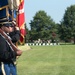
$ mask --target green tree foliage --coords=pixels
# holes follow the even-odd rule
[[[30,36],[31,34],[31,39],[36,40],[40,38],[40,39],[47,40],[51,38],[52,36],[52,32],[54,32],[55,34],[56,30],[55,28],[56,28],[55,22],[51,19],[51,17],[47,15],[45,11],[39,10],[41,11],[36,12],[35,16],[33,17],[33,21],[32,19],[30,23],[31,28],[31,32]]]
[[[71,5],[71,6],[67,8],[67,11],[66,9],[62,22],[61,20],[61,25],[59,25],[59,28],[60,38],[66,41],[67,41],[73,37],[75,38],[75,5]]]
[[[26,32],[25,41],[26,43],[29,42],[30,38],[30,31],[27,27],[27,24],[25,24],[25,28]]]

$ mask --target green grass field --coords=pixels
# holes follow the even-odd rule
[[[17,63],[18,75],[75,75],[75,45],[60,45],[58,46],[31,46],[31,50],[25,50],[24,52],[24,46],[23,48],[23,52],[22,56],[17,60],[18,65]]]

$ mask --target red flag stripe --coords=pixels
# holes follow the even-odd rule
[[[24,11],[24,0],[21,0],[21,2],[19,6],[19,12],[17,18],[17,23],[20,29],[21,37],[20,36],[20,41],[21,43],[24,42],[24,36],[26,35],[25,28],[25,24]]]

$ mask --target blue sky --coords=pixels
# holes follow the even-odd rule
[[[62,19],[66,9],[68,7],[75,4],[75,0],[25,0],[25,21],[27,24],[27,26],[30,30],[30,24],[29,26],[30,20],[33,20],[33,17],[36,15],[34,14],[40,10],[44,10],[47,14],[47,15],[51,16],[52,19],[57,23],[59,23]]]

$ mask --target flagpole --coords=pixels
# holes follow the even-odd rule
[[[12,16],[12,20],[14,20],[14,16],[13,18],[14,14],[13,4],[13,0],[11,0],[11,6]]]

